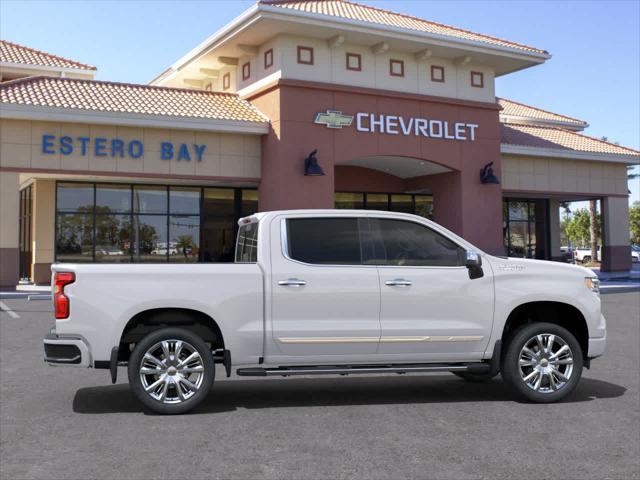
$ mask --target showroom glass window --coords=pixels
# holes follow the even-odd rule
[[[417,215],[431,219],[433,215],[433,199],[432,195],[410,194],[365,193],[364,193],[357,193],[335,192],[335,209],[359,209],[388,211],[408,213]]]
[[[545,199],[503,199],[503,227],[504,243],[508,256],[541,259],[548,259],[550,250],[549,221],[549,201]]]
[[[258,210],[257,191],[247,189],[187,187],[180,186],[57,182],[56,199],[56,249],[55,254],[57,262],[102,262],[117,263],[140,262],[162,262],[181,263],[233,261],[238,218],[242,215],[248,215]]]

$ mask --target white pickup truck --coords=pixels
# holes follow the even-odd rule
[[[48,364],[110,369],[113,383],[119,366],[127,365],[131,388],[142,403],[159,413],[180,413],[192,409],[208,395],[214,380],[216,363],[223,365],[228,377],[233,367],[240,376],[396,373],[450,371],[468,381],[485,381],[500,373],[517,395],[534,402],[554,402],[571,393],[591,359],[604,353],[607,327],[601,311],[597,277],[586,268],[558,263],[490,256],[434,222],[408,214],[351,210],[308,210],[260,213],[240,220],[235,264],[54,264],[53,269],[55,328],[44,338],[45,360]]]
[[[592,252],[591,248],[578,248],[574,250],[574,257],[575,261],[583,264],[587,264],[592,262]],[[601,247],[598,247],[596,254],[597,256],[597,261],[600,262],[601,260]]]

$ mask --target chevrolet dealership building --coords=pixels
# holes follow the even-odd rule
[[[491,253],[546,259],[560,259],[559,202],[600,199],[603,218],[602,269],[612,271],[630,268],[628,214],[627,165],[639,163],[640,152],[583,135],[585,121],[496,97],[494,78],[544,63],[551,56],[544,50],[342,0],[261,1],[203,42],[146,85],[95,81],[96,68],[3,40],[0,46],[0,285],[48,282],[52,262],[222,262],[232,260],[237,219],[257,211],[299,208],[358,208],[409,212],[431,218]]]

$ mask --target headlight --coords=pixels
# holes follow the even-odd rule
[[[596,277],[585,277],[584,282],[586,287],[593,292],[597,294],[601,293],[600,292],[600,282],[598,278]]]

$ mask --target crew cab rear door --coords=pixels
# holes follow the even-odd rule
[[[376,265],[367,263],[372,254],[372,247],[365,217],[348,216],[336,214],[306,216],[291,214],[277,217],[271,223],[271,318],[272,343],[267,345],[267,362],[320,362],[344,360],[363,361],[371,360],[377,349],[380,333],[379,311],[380,307],[380,288]]]
[[[481,359],[491,334],[494,309],[494,289],[491,268],[485,265],[483,277],[472,279],[464,263],[466,249],[436,230],[425,224],[407,219],[388,217],[371,218],[372,235],[374,239],[375,257],[380,277],[381,295],[381,338],[378,353],[383,354],[395,354],[418,361],[449,361],[476,360]]]

